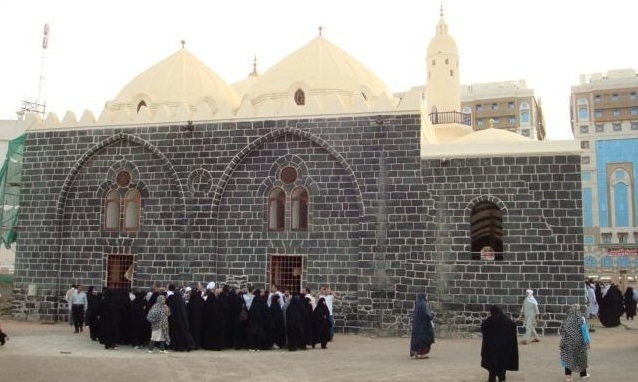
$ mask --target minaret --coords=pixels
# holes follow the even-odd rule
[[[455,41],[448,33],[448,28],[443,16],[443,8],[441,4],[440,19],[436,27],[436,34],[431,40],[427,49],[427,87],[426,91],[427,97],[428,113],[435,111],[440,112],[461,111],[461,105],[459,71],[459,59],[458,50]]]

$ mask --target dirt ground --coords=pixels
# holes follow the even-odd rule
[[[409,358],[409,338],[373,338],[361,335],[337,335],[327,350],[317,349],[293,352],[278,350],[255,352],[230,350],[217,352],[199,350],[188,353],[152,354],[123,345],[119,350],[106,350],[88,338],[88,333],[74,334],[67,324],[43,324],[12,321],[4,318],[2,324],[11,338],[7,345],[0,347],[0,382],[27,381],[65,382],[114,381],[354,381],[485,381],[488,373],[479,366],[481,338],[453,339],[438,339],[434,345],[430,359],[416,360]],[[618,328],[603,328],[593,320],[596,331],[591,333],[592,343],[589,357],[591,381],[635,380],[638,373],[638,321],[624,321]],[[530,381],[540,382],[565,380],[559,365],[558,352],[559,336],[545,336],[539,344],[519,345],[520,371],[508,373],[507,380],[511,382]]]

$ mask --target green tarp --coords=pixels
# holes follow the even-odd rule
[[[6,157],[3,165],[0,171],[0,207],[0,219],[1,223],[0,230],[0,239],[6,248],[10,248],[11,244],[15,242],[17,238],[17,219],[20,197],[21,174],[23,150],[25,135],[23,135],[9,142]]]

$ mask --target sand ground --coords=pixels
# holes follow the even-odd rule
[[[158,381],[456,381],[486,381],[488,373],[479,366],[481,338],[439,339],[434,344],[430,359],[416,360],[409,358],[409,338],[377,338],[360,335],[337,335],[327,350],[317,349],[293,352],[278,350],[255,352],[230,350],[217,352],[199,350],[187,353],[149,354],[145,349],[137,350],[124,345],[115,351],[104,350],[98,343],[90,341],[87,331],[75,335],[67,324],[47,324],[20,322],[3,319],[3,326],[11,338],[7,345],[0,348],[0,382],[24,381],[63,382]],[[638,378],[638,320],[628,322],[623,319],[621,327],[603,328],[594,320],[595,332],[591,333],[592,343],[589,358],[591,381],[630,381]],[[533,381],[565,381],[558,359],[559,336],[545,336],[539,344],[519,345],[520,371],[508,373],[507,380],[512,382]]]

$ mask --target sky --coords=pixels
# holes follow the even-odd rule
[[[79,118],[86,108],[98,118],[106,101],[112,100],[131,79],[181,48],[180,40],[186,40],[186,48],[229,84],[244,79],[252,69],[253,59],[257,55],[257,69],[261,73],[316,37],[320,25],[323,36],[366,66],[382,80],[391,92],[400,92],[426,83],[426,50],[439,18],[441,1],[423,0],[278,0],[274,1],[254,0],[215,1],[211,0],[108,0],[23,0],[0,2],[0,119],[15,119],[22,100],[44,101],[48,112],[55,112],[61,120],[68,109]],[[568,1],[546,0],[447,0],[442,2],[446,21],[459,50],[461,84],[524,80],[543,104],[548,139],[572,139],[569,111],[570,87],[579,84],[579,74],[599,73],[611,70],[638,67],[635,20],[638,10],[638,0],[590,0]],[[49,23],[48,49],[42,50],[41,43],[44,23]]]

